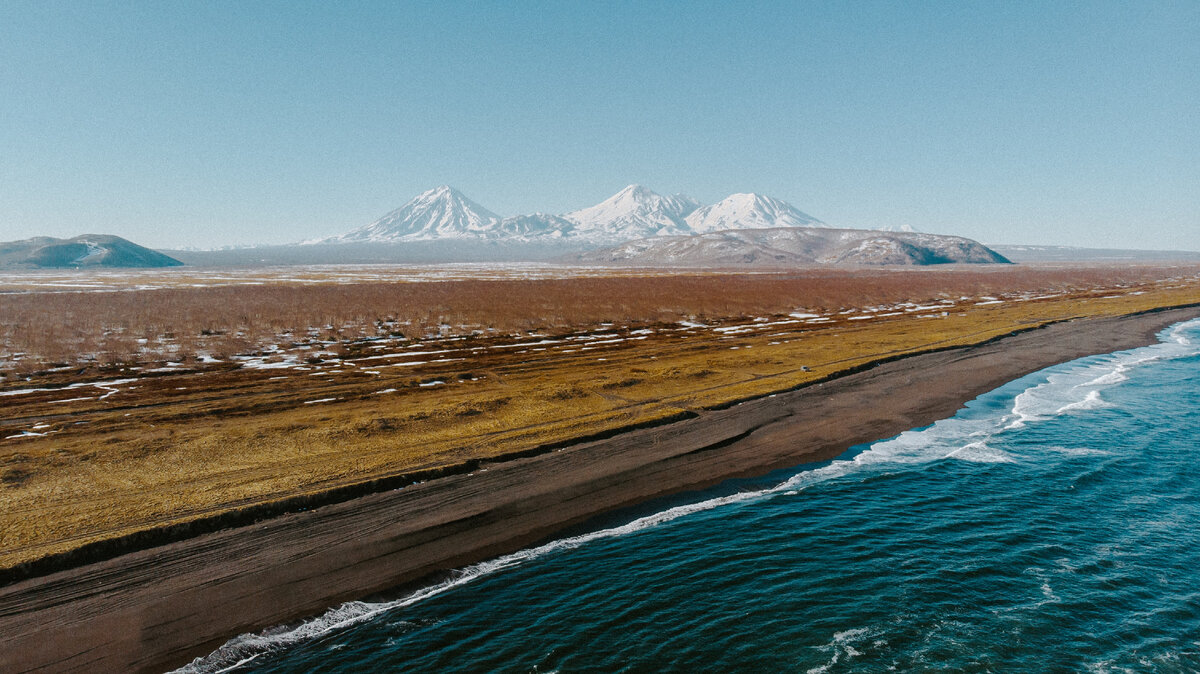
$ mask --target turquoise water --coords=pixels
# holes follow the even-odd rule
[[[465,570],[449,581],[393,602],[346,604],[309,623],[237,639],[189,668],[201,671],[320,672],[401,671],[435,672],[882,671],[1199,671],[1200,661],[1200,327],[1199,320],[1163,332],[1156,346],[1078,360],[1022,378],[975,400],[957,416],[873,445],[856,447],[837,461],[725,486],[595,524],[591,530]]]

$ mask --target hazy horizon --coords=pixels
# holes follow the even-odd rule
[[[562,213],[599,203],[631,182],[712,203],[738,191],[770,194],[836,227],[901,227],[969,237],[987,243],[1200,251],[1200,125],[1193,94],[1200,89],[1200,5],[1185,3],[930,3],[574,4],[467,5],[411,3],[180,3],[172,5],[17,1],[0,6],[0,84],[8,98],[0,138],[0,240],[108,232],[157,249],[288,243],[341,233],[365,225],[431,187],[447,183],[503,217],[532,212]]]

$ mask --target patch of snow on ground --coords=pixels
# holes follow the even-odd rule
[[[535,346],[549,344],[556,344],[561,343],[565,340],[544,340],[546,339],[537,342],[517,343],[518,344],[498,345],[491,346],[488,348],[497,349],[505,349],[523,347]]]
[[[267,362],[266,357],[252,356],[234,356],[233,359],[239,362],[241,367],[247,369],[257,369],[262,370],[291,368],[299,365],[299,361],[294,357],[289,357],[277,362]]]
[[[383,359],[395,357],[402,357],[424,355],[433,355],[449,353],[455,350],[443,349],[445,350],[424,351],[406,352],[402,352],[383,354],[368,356],[357,359],[361,361],[366,360]]]
[[[47,434],[43,433],[39,433],[31,431],[24,431],[18,434],[7,436],[3,439],[12,439],[34,437],[43,437]]]
[[[38,392],[49,392],[69,390],[88,387],[93,387],[108,391],[102,398],[118,391],[113,387],[137,381],[140,378],[129,378],[106,381],[96,382],[83,382],[77,383],[61,388],[41,388],[23,389],[0,392],[0,397],[7,396],[21,395]]]
[[[439,363],[463,361],[467,359],[464,358],[447,358],[443,359],[437,359],[429,361],[421,361],[398,363],[391,363],[383,365],[375,366],[380,368],[387,367],[406,367],[431,363]]]

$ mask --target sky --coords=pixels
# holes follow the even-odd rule
[[[205,2],[0,1],[0,240],[107,232],[159,248],[287,243],[344,232],[372,221],[423,191],[447,183],[500,215],[565,212],[598,203],[631,182],[713,203],[734,192],[758,192],[782,199],[834,226],[913,228],[997,243],[1200,251],[1200,2],[700,2]]]

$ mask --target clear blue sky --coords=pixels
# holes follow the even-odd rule
[[[832,224],[860,227],[909,224],[921,230],[965,235],[993,243],[1028,243],[1200,250],[1200,2],[649,2],[135,2],[4,0],[0,5],[0,240],[106,231],[157,247],[292,242],[363,225],[426,189],[447,182],[503,216],[532,211],[562,212],[597,203],[632,181],[709,202],[743,190],[779,197]]]

